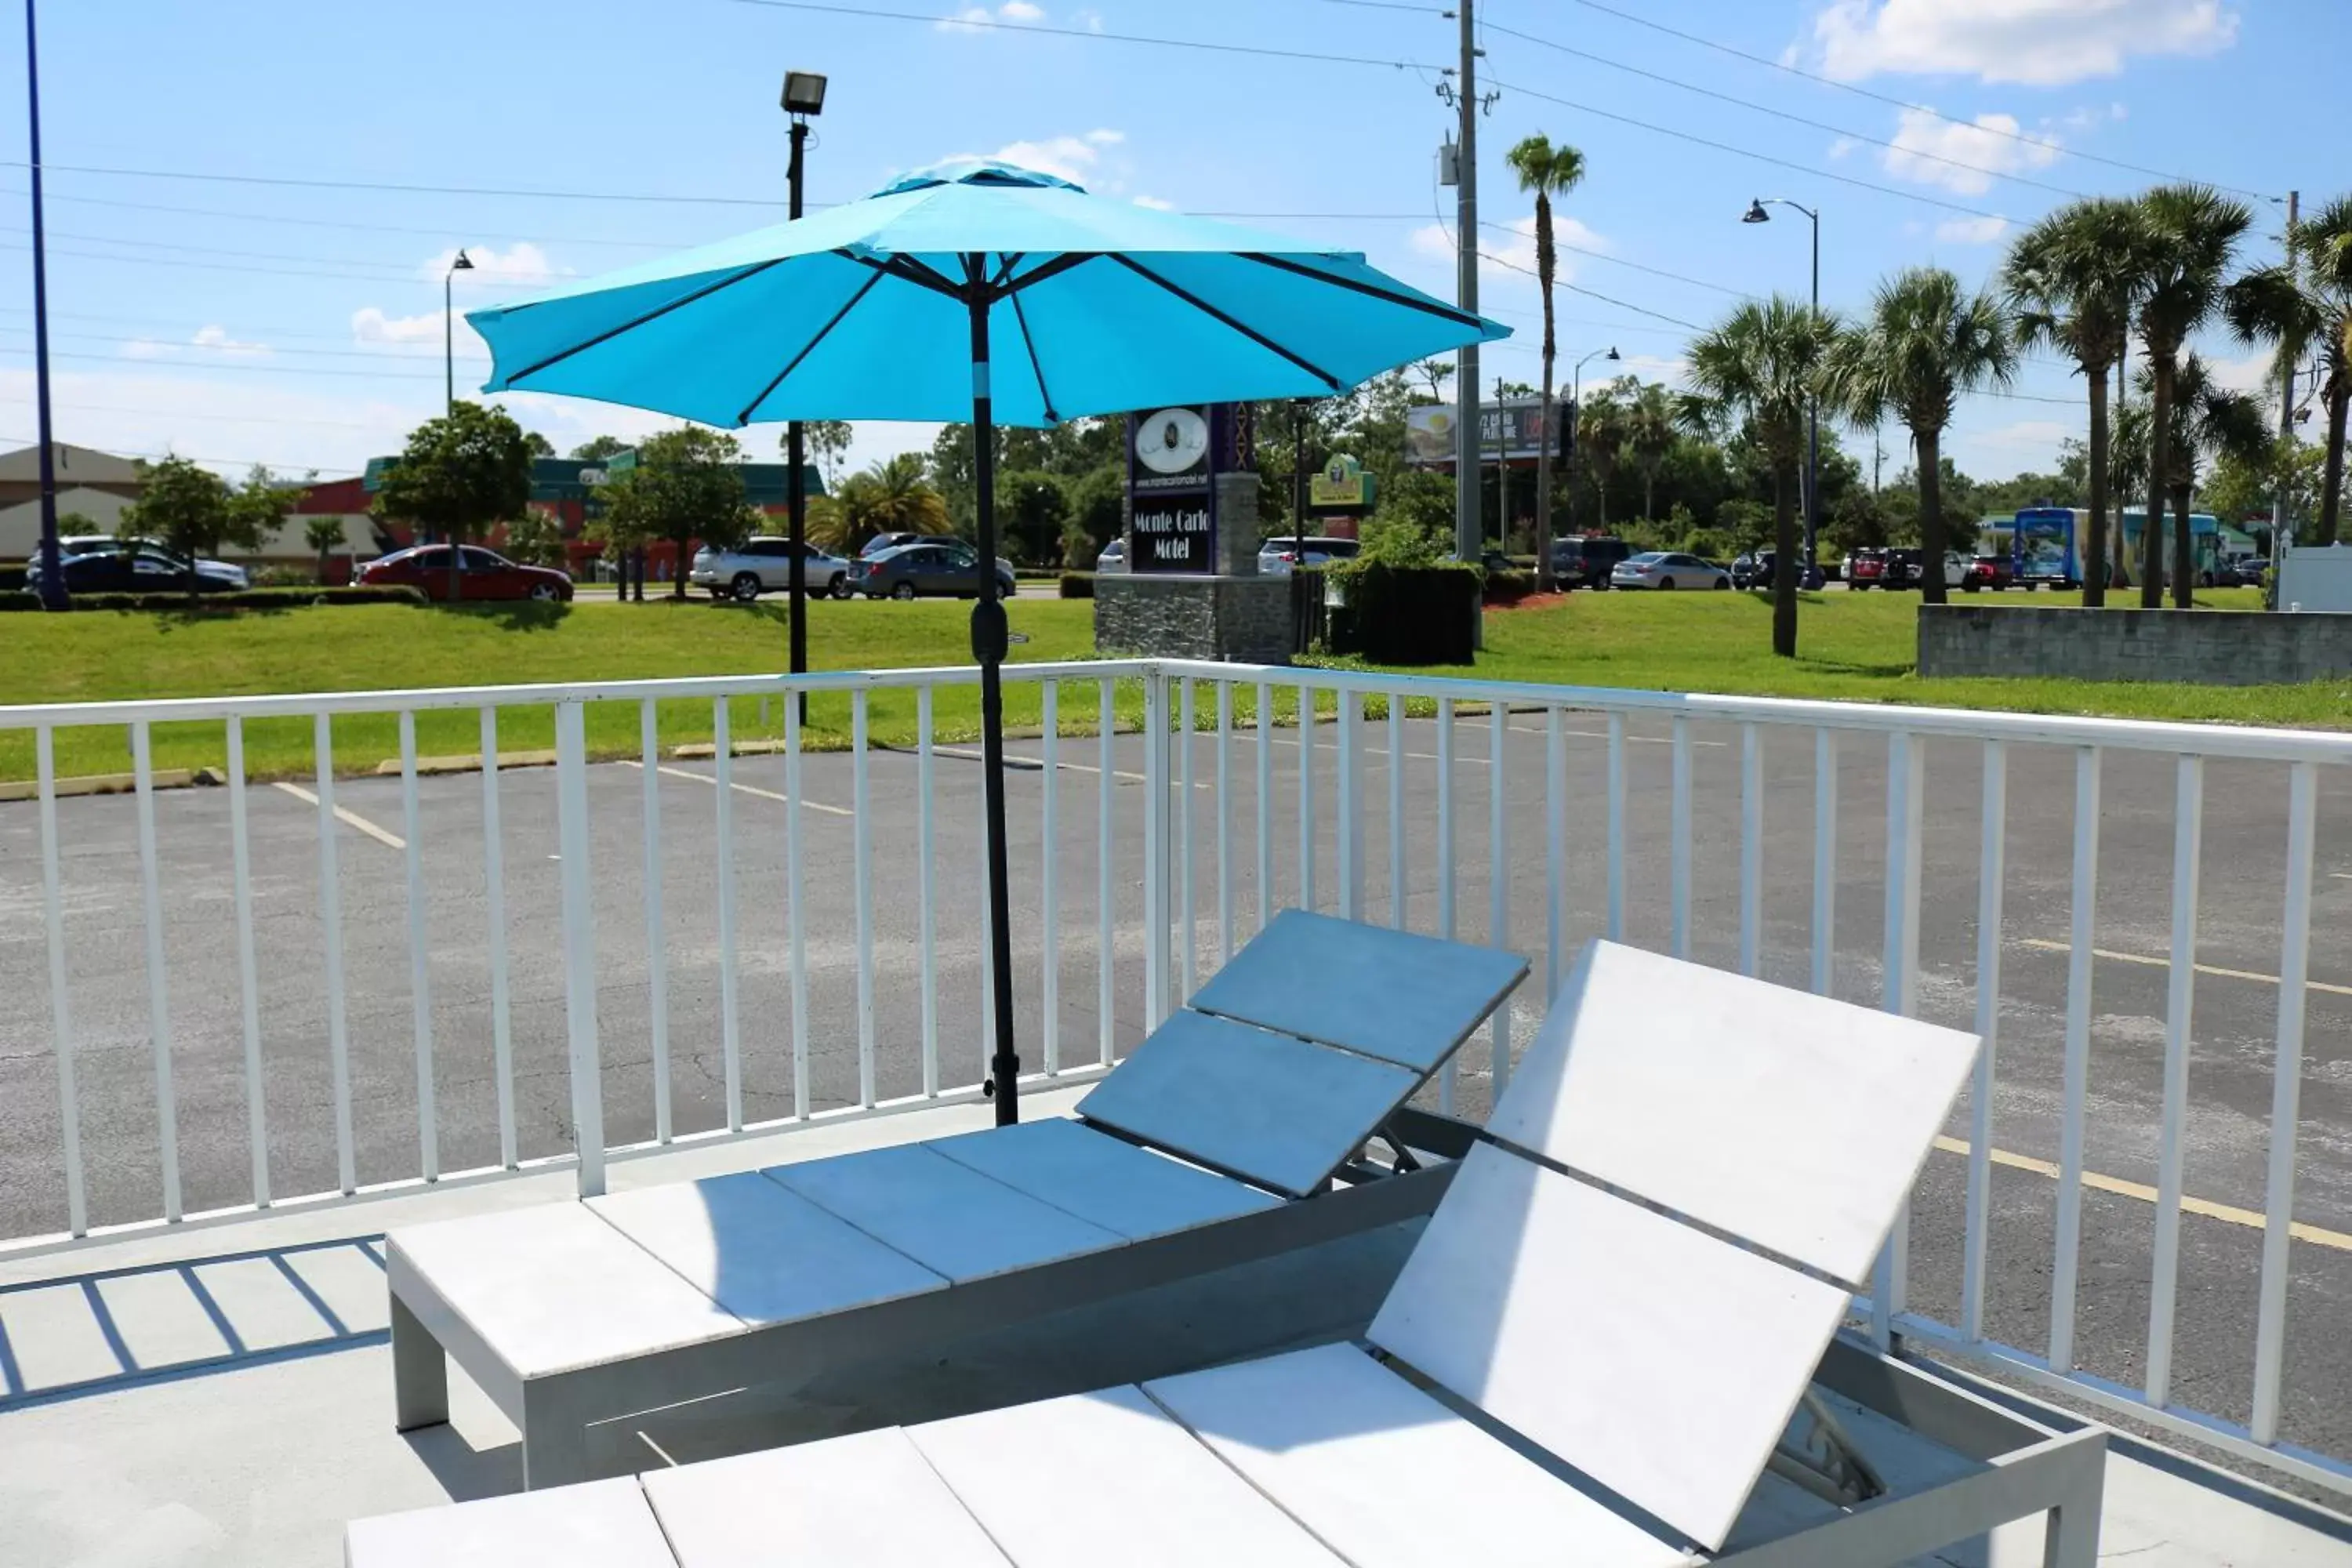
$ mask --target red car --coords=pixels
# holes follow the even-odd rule
[[[1885,555],[1884,551],[1874,549],[1860,549],[1849,552],[1843,563],[1844,577],[1851,591],[1863,591],[1883,585],[1885,567]]]
[[[359,571],[358,582],[370,584],[396,584],[418,587],[434,602],[448,602],[454,597],[466,603],[527,600],[570,602],[573,595],[572,581],[563,572],[513,563],[489,550],[475,546],[456,547],[457,557],[453,596],[452,545],[434,544],[404,549],[369,563]]]
[[[2008,556],[1996,554],[1979,554],[1973,558],[1961,584],[1965,591],[1973,592],[1987,588],[2004,592],[2014,581],[2013,563]]]

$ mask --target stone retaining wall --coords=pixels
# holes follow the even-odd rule
[[[1095,645],[1098,652],[1281,665],[1289,661],[1292,640],[1289,580],[1274,576],[1216,577],[1142,574],[1104,574],[1096,577],[1094,605]]]
[[[2294,684],[2352,674],[2352,614],[2104,609],[1964,605],[1922,605],[1917,619],[1917,667],[1920,677],[2003,677],[2189,682],[2221,685]]]

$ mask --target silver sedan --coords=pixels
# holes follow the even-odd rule
[[[1612,587],[1626,589],[1708,589],[1727,590],[1733,585],[1727,571],[1696,555],[1681,552],[1650,552],[1634,555],[1616,564],[1611,574]]]

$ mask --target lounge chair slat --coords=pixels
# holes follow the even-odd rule
[[[1410,1069],[1203,1014],[1183,1011],[1173,1016],[1079,1103],[1078,1113],[1160,1147],[1293,1195],[1313,1194],[1419,1086],[1423,1077]]]
[[[1438,1563],[1476,1563],[1485,1568],[1555,1568],[1572,1563],[1609,1564],[1611,1568],[1673,1568],[1688,1561],[1686,1552],[1581,1493],[1350,1345],[1335,1344],[1149,1383],[1144,1390],[1244,1477],[1358,1568],[1430,1568]]]
[[[772,1181],[746,1173],[608,1194],[587,1201],[596,1214],[747,1324],[761,1325],[793,1321],[946,1288],[947,1279]]]
[[[635,1477],[604,1480],[481,1500],[457,1508],[439,1507],[360,1520],[347,1525],[345,1540],[345,1568],[675,1568],[676,1561]]]
[[[1389,1060],[1425,1074],[1435,1070],[1528,973],[1528,962],[1516,953],[1376,927],[1297,910],[1284,910],[1192,996],[1193,1008]]]
[[[1018,1568],[1200,1568],[1213,1564],[1270,1568],[1342,1568],[1340,1561],[1138,1391],[1130,1386],[980,1413],[907,1429],[912,1441]]]
[[[1033,1197],[1131,1240],[1163,1235],[1280,1205],[1282,1200],[1243,1183],[1202,1170],[1064,1118],[1050,1119],[932,1141],[926,1147]]]
[[[767,1168],[761,1173],[958,1284],[1124,1244],[1121,1237],[1022,1194],[918,1143]]]
[[[822,1565],[856,1563],[866,1568],[1006,1568],[1006,1559],[899,1427],[889,1428],[647,1473],[644,1489],[675,1552],[677,1568],[776,1568],[781,1563]]]
[[[1468,1155],[1374,1321],[1369,1338],[1524,1436],[1712,1550],[1722,1544],[1845,1310],[1849,1293],[1523,1158],[1482,1143]]]
[[[1596,942],[1583,954],[1487,1127],[1492,1134],[1849,1282],[1862,1283],[1976,1055],[1976,1037],[1612,943]]]

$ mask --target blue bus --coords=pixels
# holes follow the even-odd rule
[[[2088,512],[2084,509],[2038,507],[2018,510],[2010,540],[2013,579],[2021,585],[2081,586],[2085,575],[2081,552],[2088,532]],[[2219,520],[2210,513],[2191,512],[2192,559],[2199,585],[2212,586],[2221,553],[2221,537]],[[2135,569],[2140,559],[2145,507],[2124,507],[2120,521],[2121,550],[2107,579],[2113,586],[2133,586]],[[2169,530],[2162,536],[2168,555]]]

